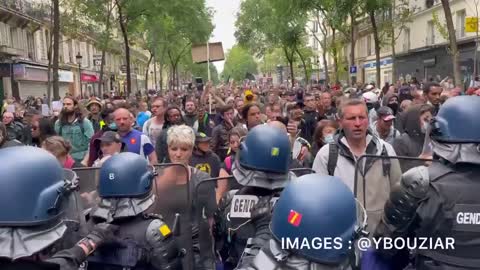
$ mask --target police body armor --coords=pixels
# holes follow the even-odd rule
[[[215,231],[216,247],[226,264],[235,268],[247,244],[248,239],[255,236],[256,229],[250,221],[250,213],[252,208],[262,197],[267,196],[271,197],[272,207],[278,199],[280,195],[281,190],[271,190],[253,187],[243,187],[242,189],[229,191],[219,204],[219,208],[215,215],[216,233]]]
[[[270,239],[259,252],[255,257],[250,265],[246,266],[241,266],[236,270],[342,270],[351,269],[348,260],[339,265],[331,265],[319,264],[296,255],[283,249],[282,248],[281,244],[274,239]]]
[[[421,203],[417,211],[421,221],[428,215],[428,220],[432,217],[432,213],[437,213],[429,224],[416,230],[416,237],[429,237],[443,241],[443,247],[433,250],[421,249],[417,251],[418,257],[416,269],[463,269],[480,268],[480,198],[478,192],[480,188],[480,167],[470,164],[460,164],[447,166],[441,163],[434,163],[428,169],[430,181],[429,199]],[[455,238],[454,249],[445,246],[447,237]]]
[[[142,215],[113,222],[121,227],[118,232],[118,241],[112,243],[108,243],[96,250],[93,254],[89,256],[84,268],[90,270],[125,270],[129,269],[142,270],[157,269],[151,265],[151,255],[158,255],[152,253],[152,246],[149,242],[158,243],[158,238],[163,239],[170,236],[171,233],[167,227],[166,231],[159,230],[164,222],[153,215]],[[177,254],[171,255],[176,256]]]

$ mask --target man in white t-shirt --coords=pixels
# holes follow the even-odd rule
[[[155,145],[156,141],[162,130],[165,119],[166,103],[164,99],[159,97],[153,101],[152,106],[152,111],[153,117],[146,121],[143,126],[143,133],[149,137],[153,145]]]

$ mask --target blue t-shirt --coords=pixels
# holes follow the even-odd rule
[[[154,147],[151,142],[148,136],[137,130],[133,129],[131,131],[124,136],[122,136],[122,140],[125,144],[127,148],[127,151],[141,155],[145,157],[149,156],[153,151],[154,153]]]
[[[143,128],[144,123],[150,118],[149,114],[145,112],[140,112],[137,117],[137,124],[141,127]]]

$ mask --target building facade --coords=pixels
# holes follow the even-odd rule
[[[23,98],[30,96],[41,97],[47,94],[48,82],[52,78],[48,74],[48,53],[51,40],[50,28],[45,18],[47,11],[32,0],[0,0],[0,96]],[[59,75],[60,97],[70,94],[76,96],[87,96],[93,94],[99,95],[101,50],[97,49],[94,37],[84,34],[77,38],[72,38],[62,34],[59,53]],[[123,67],[125,62],[123,50],[123,43],[113,39],[115,50],[106,52],[103,79],[103,93],[115,92],[119,94],[124,91],[126,75]],[[131,66],[132,74],[132,93],[145,88],[145,75],[148,59],[146,52],[137,48],[131,48],[132,62]]]
[[[447,76],[453,77],[453,67],[447,39],[441,35],[439,30],[434,21],[436,16],[440,25],[445,25],[445,16],[440,0],[408,0],[409,9],[413,12],[410,22],[405,23],[404,27],[395,29],[395,52],[393,56],[391,46],[387,44],[381,47],[380,61],[381,85],[385,83],[394,83],[399,80],[409,80],[414,77],[419,81],[433,79],[443,79]],[[355,76],[357,81],[363,83],[370,83],[376,81],[376,67],[374,41],[370,21],[367,17],[359,19],[355,31],[355,62],[350,64],[350,42],[343,42],[344,47],[339,50],[338,60],[348,63],[349,70],[347,74],[339,77],[340,81],[346,83],[349,76]],[[456,31],[457,44],[459,48],[460,64],[464,80],[469,81],[473,73],[475,63],[474,58],[476,47],[476,34],[465,32],[465,21],[467,17],[477,17],[475,1],[469,0],[451,0],[450,5],[452,13],[452,17]],[[332,74],[333,60],[331,53],[329,53],[328,62],[329,74]],[[389,15],[395,18],[395,8],[392,14],[379,14],[378,20],[387,19]],[[331,29],[329,29],[327,40],[332,37]],[[354,66],[355,73],[351,74],[350,66]],[[322,51],[318,50],[319,56]]]

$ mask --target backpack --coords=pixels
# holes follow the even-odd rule
[[[224,161],[225,163],[226,168],[228,172],[231,172],[232,166],[232,161],[231,156],[227,156]]]
[[[83,135],[85,131],[83,119],[81,121],[80,119],[76,122],[72,123],[72,125],[76,124],[77,122],[80,127],[82,135]],[[59,134],[57,135],[62,136],[63,128],[64,125],[60,122],[59,130]]]
[[[339,152],[338,145],[335,143],[330,143],[329,146],[329,154],[328,158],[327,169],[328,175],[333,176],[335,171],[336,165],[338,160]],[[389,159],[382,159],[383,172],[384,176],[389,176],[390,172],[391,163]],[[382,147],[382,151],[381,156],[388,156],[387,150],[386,149],[384,145]]]

